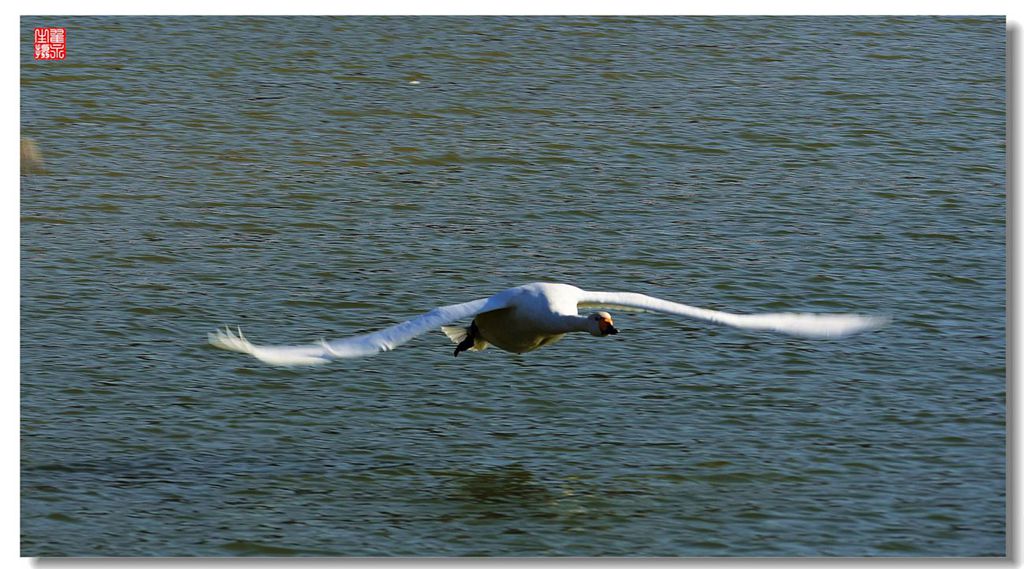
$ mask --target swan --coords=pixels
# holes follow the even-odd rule
[[[209,343],[218,348],[248,354],[267,364],[281,366],[318,365],[337,359],[367,356],[390,350],[418,336],[438,327],[456,344],[455,357],[464,351],[481,351],[491,345],[512,353],[526,353],[556,342],[569,332],[587,332],[600,337],[618,334],[610,313],[600,310],[583,317],[579,309],[603,309],[642,312],[658,312],[699,319],[743,329],[775,331],[808,338],[836,338],[881,327],[889,320],[885,317],[849,314],[772,313],[744,315],[699,308],[630,292],[590,292],[568,284],[548,283],[531,283],[502,291],[490,297],[437,308],[404,322],[376,332],[343,339],[296,346],[273,346],[252,344],[241,332],[226,328],[207,335]],[[470,317],[475,317],[469,327],[453,326],[449,324]]]

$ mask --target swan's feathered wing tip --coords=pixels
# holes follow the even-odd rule
[[[848,314],[785,313],[781,314],[751,315],[743,317],[742,324],[753,328],[771,329],[776,331],[809,338],[834,339],[846,337],[854,334],[876,330],[886,326],[892,319],[887,316]]]
[[[222,330],[218,329],[215,333],[208,333],[208,339],[209,343],[214,346],[221,349],[248,354],[252,354],[254,346],[246,339],[239,328],[237,328],[237,334],[227,327]]]
[[[889,325],[893,320],[892,316],[884,315],[853,315],[860,320],[858,320],[859,328],[850,333],[871,331],[883,328]]]
[[[297,366],[318,365],[326,363],[332,360],[322,346],[260,346],[252,344],[237,328],[237,334],[226,326],[224,329],[208,334],[209,343],[218,348],[248,354],[267,364],[278,366]]]

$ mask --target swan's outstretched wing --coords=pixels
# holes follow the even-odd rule
[[[252,344],[239,331],[235,334],[229,327],[208,335],[209,343],[219,348],[249,354],[268,364],[280,366],[315,365],[326,363],[334,359],[367,356],[384,351],[389,351],[419,335],[446,324],[481,313],[507,307],[507,295],[498,294],[489,298],[475,300],[465,303],[436,308],[410,320],[376,332],[328,342],[322,341],[316,344],[289,346],[264,346]]]
[[[889,322],[887,317],[844,314],[792,313],[736,314],[700,308],[663,300],[638,293],[616,292],[596,292],[584,291],[577,302],[580,309],[601,308],[648,312],[658,312],[694,318],[727,325],[739,328],[776,331],[793,335],[814,338],[837,338],[863,331],[879,328]]]

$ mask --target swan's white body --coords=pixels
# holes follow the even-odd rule
[[[488,343],[515,353],[528,352],[556,341],[568,332],[587,331],[595,335],[607,335],[604,327],[597,328],[596,316],[580,316],[580,308],[602,308],[644,312],[658,312],[694,318],[745,329],[774,331],[811,338],[837,338],[880,327],[888,320],[883,317],[842,314],[776,313],[753,315],[743,315],[698,308],[635,293],[617,292],[589,292],[567,284],[534,283],[508,289],[490,297],[438,308],[399,324],[370,334],[300,346],[261,346],[250,343],[241,333],[225,329],[209,335],[209,342],[216,347],[249,354],[268,364],[286,366],[323,364],[335,359],[366,356],[390,350],[429,330],[474,316],[481,337],[474,349],[483,349]],[[457,343],[466,337],[445,326],[445,332]],[[598,319],[610,326],[610,316],[604,313]]]

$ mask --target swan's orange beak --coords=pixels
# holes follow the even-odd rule
[[[614,327],[612,321],[609,319],[603,319],[599,321],[599,329],[602,336],[613,335],[617,334],[618,330]]]

